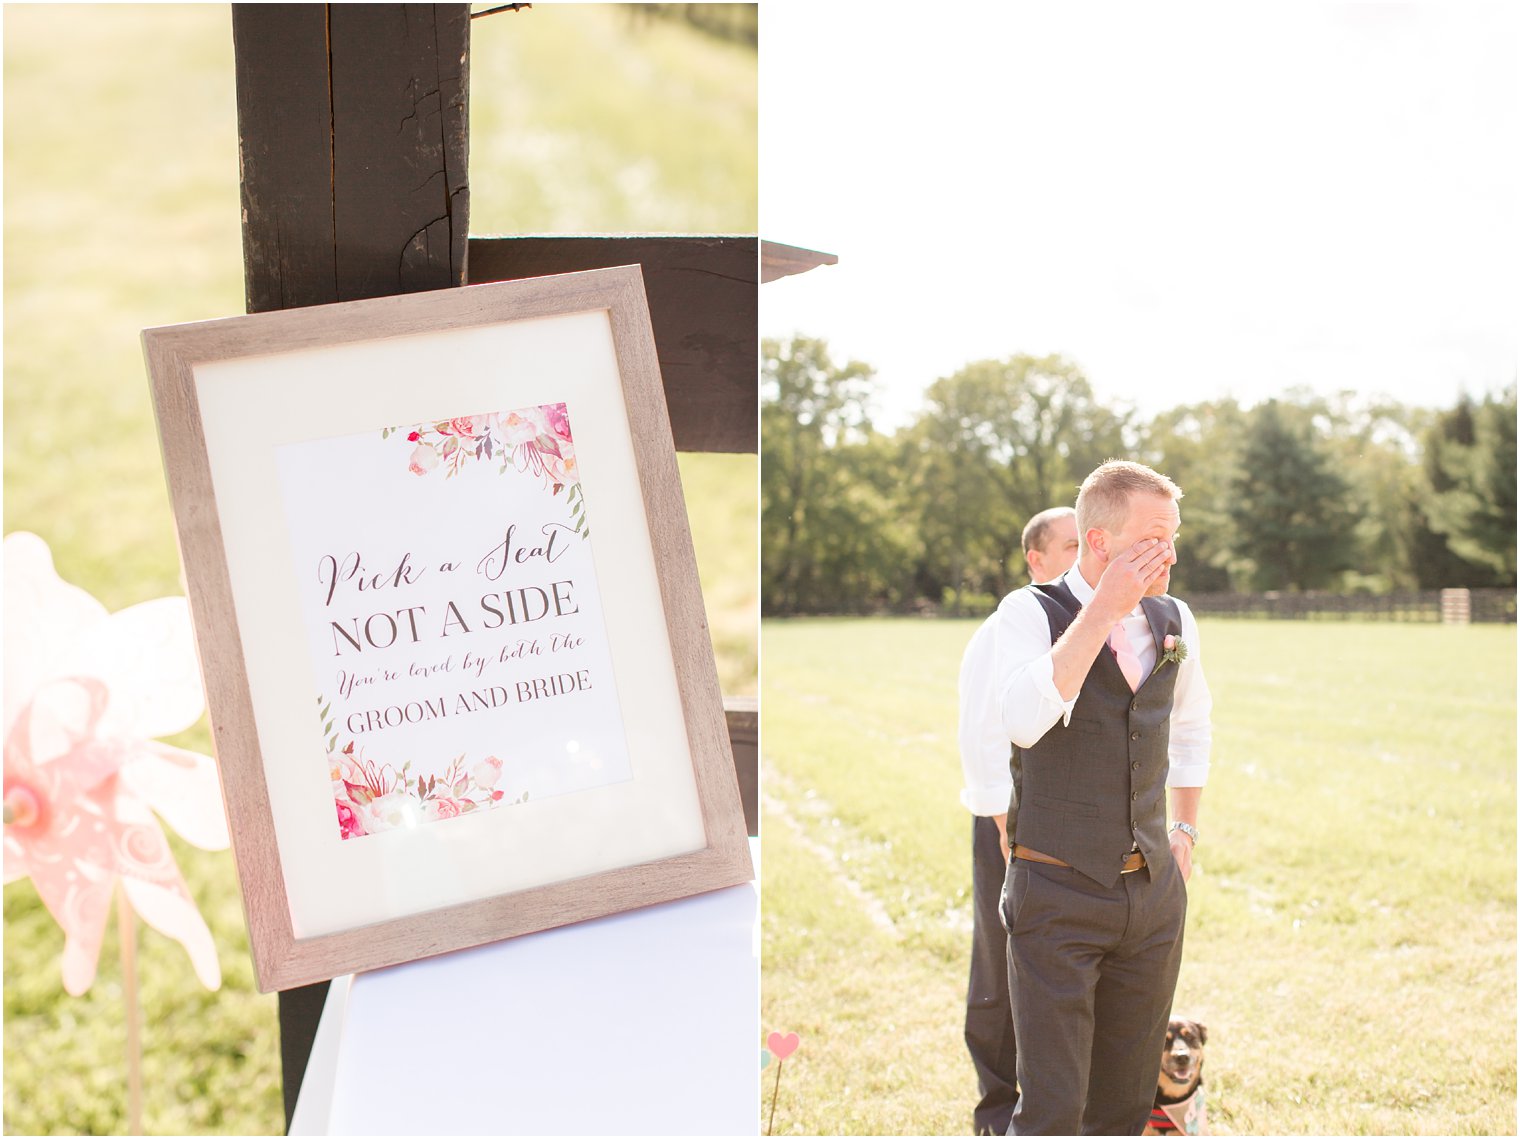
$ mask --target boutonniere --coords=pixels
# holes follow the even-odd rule
[[[1162,650],[1151,675],[1157,672],[1167,663],[1180,663],[1187,658],[1188,648],[1184,640],[1177,636],[1169,634],[1163,637]]]

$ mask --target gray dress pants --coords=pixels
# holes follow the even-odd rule
[[[1124,875],[1109,889],[1071,868],[1018,859],[1010,862],[1003,907],[1009,930],[1009,968],[1020,1094],[1009,1128],[1009,1135],[1139,1135],[1149,1116],[1157,1084],[1161,1053],[1181,960],[1186,903],[1186,887],[1173,859],[1167,855],[1156,864]]]
[[[976,816],[973,825],[973,941],[964,1036],[977,1076],[981,1097],[972,1114],[975,1135],[1005,1135],[1018,1094],[1015,1082],[1016,1052],[1008,985],[1007,934],[1003,927],[999,907],[1006,871],[996,822],[991,818]]]

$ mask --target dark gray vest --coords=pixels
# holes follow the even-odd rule
[[[1168,663],[1149,675],[1133,693],[1108,648],[1100,651],[1084,681],[1068,726],[1058,720],[1033,747],[1015,748],[1012,760],[1015,790],[1009,813],[1009,832],[1015,842],[1064,861],[1102,885],[1112,887],[1119,879],[1123,863],[1136,843],[1151,865],[1170,855],[1166,826],[1165,782],[1168,769],[1169,725],[1178,666]],[[1029,587],[1047,614],[1053,645],[1079,613],[1081,605],[1063,582]],[[1157,646],[1157,660],[1164,635],[1181,635],[1180,612],[1174,600],[1164,596],[1141,601]]]

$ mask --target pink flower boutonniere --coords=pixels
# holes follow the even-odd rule
[[[1188,648],[1184,640],[1178,636],[1169,634],[1163,637],[1162,650],[1151,675],[1157,672],[1167,663],[1180,663],[1188,657]]]

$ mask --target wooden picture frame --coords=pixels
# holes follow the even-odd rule
[[[259,989],[271,992],[747,882],[754,876],[640,271],[631,266],[147,329],[142,333]],[[462,599],[495,571],[529,574],[559,557],[582,577],[547,583],[515,610],[499,593],[479,598],[498,636],[519,635],[517,654],[461,651],[484,627]],[[521,658],[538,593],[562,603],[553,616],[579,632],[550,640],[579,684],[533,686]],[[438,724],[391,722],[415,670],[369,665],[405,650],[456,690],[403,705],[439,713]],[[474,553],[506,531],[499,560],[445,561],[441,547],[408,547],[400,562],[366,564],[370,547],[442,534]],[[467,748],[449,768],[415,774],[386,741],[406,734],[407,748],[434,757],[475,739],[494,749],[470,774]],[[550,539],[531,550],[499,513],[566,510],[538,530]],[[398,694],[391,708],[351,711],[355,678]],[[502,767],[536,786],[549,779],[551,797],[502,798]],[[411,481],[368,473],[372,455],[406,463]],[[496,667],[489,703],[461,672]],[[426,587],[428,603],[411,605],[410,643],[394,618]],[[396,610],[363,618],[389,587]],[[520,759],[496,756],[522,730]],[[312,562],[331,526],[333,551]],[[357,764],[388,779],[366,784]]]

